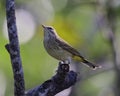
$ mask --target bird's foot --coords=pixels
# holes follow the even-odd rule
[[[60,61],[59,63],[59,67],[57,71],[58,73],[58,70],[63,70],[67,72],[68,72],[70,68],[69,65],[70,63],[67,61]]]

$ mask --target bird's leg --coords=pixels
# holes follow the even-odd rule
[[[70,68],[69,69],[69,65],[62,61],[60,61],[59,64],[58,70],[55,71],[58,72],[60,68],[60,70],[61,70],[65,69],[63,70],[68,72]]]
[[[70,61],[69,60],[65,60],[64,63],[66,64],[70,64]]]
[[[59,65],[60,64],[70,64],[69,60],[63,60],[65,61],[60,61]]]
[[[60,64],[70,64],[72,61],[72,59],[73,58],[69,57],[68,58],[62,61],[60,61]]]
[[[65,63],[63,62],[65,61],[60,61],[59,63],[60,65]]]
[[[69,58],[63,61],[60,61],[59,64],[60,67],[61,65],[63,69],[68,69],[69,65],[71,62],[71,58]]]
[[[72,58],[70,57],[69,57],[64,61],[66,64],[70,64],[72,62]]]

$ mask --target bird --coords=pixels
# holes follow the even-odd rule
[[[42,25],[44,33],[44,39],[43,41],[44,47],[49,55],[62,62],[66,62],[71,63],[73,61],[77,61],[81,62],[94,70],[98,68],[101,68],[101,66],[97,64],[92,63],[86,59],[81,55],[81,53],[71,46],[68,42],[64,40],[58,35],[56,31],[52,26],[48,26]]]

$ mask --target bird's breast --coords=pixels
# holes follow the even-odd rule
[[[44,40],[44,46],[49,55],[50,55],[55,58],[62,61],[67,60],[70,55],[71,57],[71,54],[65,50],[62,49],[61,46],[58,45],[55,40]]]

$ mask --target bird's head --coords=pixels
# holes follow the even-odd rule
[[[50,26],[48,26],[42,25],[42,26],[44,30],[44,37],[47,37],[45,38],[50,37],[56,37],[57,35],[57,34],[54,28]]]

